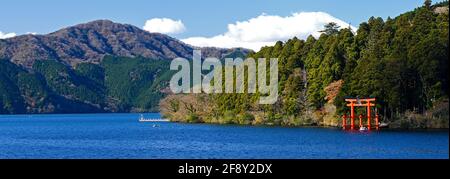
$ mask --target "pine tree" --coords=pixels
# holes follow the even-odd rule
[[[338,24],[334,22],[331,22],[329,23],[324,26],[324,30],[319,31],[319,32],[324,33],[328,35],[333,35],[338,33],[339,31],[340,26],[336,25]]]

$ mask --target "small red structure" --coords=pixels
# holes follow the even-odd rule
[[[365,98],[361,99],[357,98],[347,98],[344,100],[348,103],[347,106],[350,107],[350,126],[347,125],[347,122],[348,116],[344,114],[342,117],[342,126],[344,130],[348,129],[349,126],[351,130],[355,130],[355,107],[366,107],[367,122],[367,126],[364,126],[363,121],[363,116],[361,113],[359,116],[359,129],[363,128],[363,127],[367,127],[368,131],[372,129],[372,125],[371,120],[372,119],[371,112],[371,107],[375,107],[375,103],[376,99],[374,98]],[[375,111],[375,129],[378,130],[379,128],[379,117],[377,113]]]

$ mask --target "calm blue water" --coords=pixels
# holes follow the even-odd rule
[[[32,115],[0,116],[0,158],[118,158],[179,158],[183,159],[200,158],[240,158],[249,159],[256,158],[260,159],[281,158],[412,158],[449,158],[449,131],[433,132],[404,132],[386,131],[366,133],[354,132],[345,132],[339,129],[263,127],[220,125],[196,124],[188,124],[161,122],[157,123],[160,127],[153,127],[153,123],[138,123],[138,114],[85,114],[81,115]],[[160,114],[145,114],[146,117],[158,118]]]

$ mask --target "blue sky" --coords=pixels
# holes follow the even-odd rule
[[[142,28],[147,20],[153,18],[168,18],[181,21],[187,29],[182,33],[171,35],[181,39],[191,37],[212,37],[226,32],[228,24],[232,24],[238,21],[245,21],[259,16],[263,13],[276,16],[285,17],[297,12],[324,12],[336,18],[349,23],[356,27],[371,16],[379,16],[385,18],[389,16],[393,17],[422,5],[423,0],[378,0],[374,1],[350,0],[316,0],[312,1],[302,0],[223,0],[219,1],[207,0],[122,0],[41,0],[7,0],[1,2],[0,19],[0,32],[22,34],[29,32],[36,32],[40,34],[48,33],[67,26],[99,19],[108,19],[113,21],[135,25]]]

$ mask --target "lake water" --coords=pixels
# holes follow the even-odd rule
[[[26,115],[0,116],[0,158],[6,159],[41,158],[82,158],[119,159],[140,158],[152,159],[161,158],[165,159],[174,158],[186,159],[209,158],[269,159],[274,158],[292,159],[313,158],[362,158],[366,159],[381,158],[440,158],[449,159],[449,131],[424,131],[420,132],[383,130],[379,132],[346,132],[339,129],[315,128],[299,128],[265,127],[226,125],[190,124],[163,122],[153,123],[138,123],[138,114],[74,114],[72,115]],[[159,114],[145,114],[145,118],[159,118]]]

